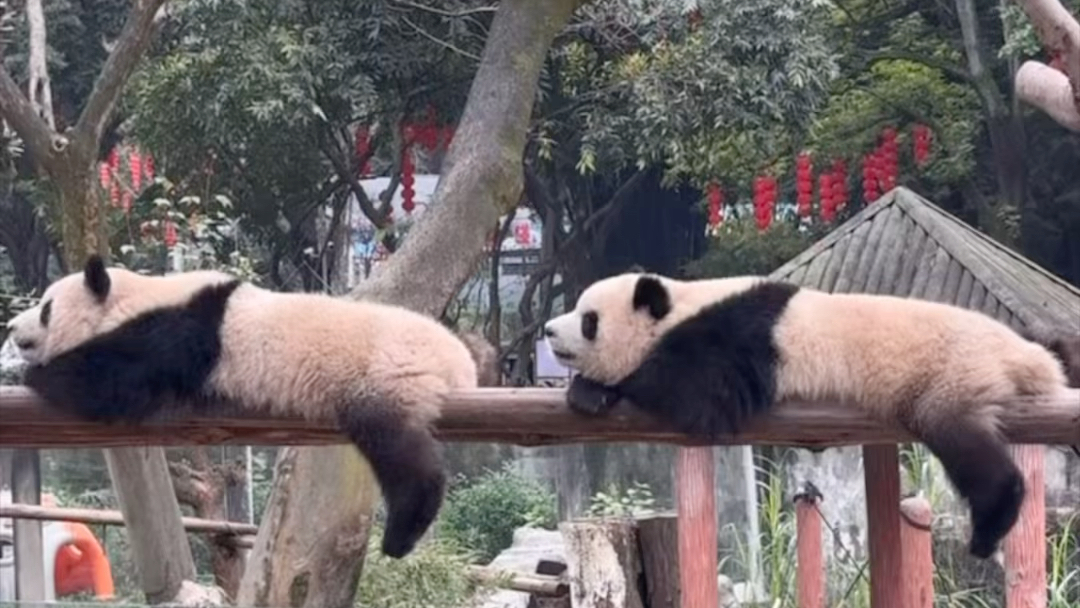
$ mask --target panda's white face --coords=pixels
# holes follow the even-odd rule
[[[628,273],[597,281],[584,290],[578,299],[574,310],[552,319],[543,328],[544,335],[558,361],[564,365],[579,371],[585,377],[604,383],[614,384],[633,371],[667,326],[664,322],[672,306],[667,286],[669,280],[653,275]]]
[[[89,339],[99,332],[102,323],[106,318],[105,311],[112,281],[106,269],[96,262],[88,264],[84,272],[70,274],[56,281],[48,287],[37,305],[20,313],[8,323],[9,337],[20,356],[30,364],[42,364],[69,347]]]

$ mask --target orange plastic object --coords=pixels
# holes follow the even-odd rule
[[[110,565],[102,547],[90,529],[85,524],[70,522],[56,522],[63,525],[72,539],[58,549],[55,557],[54,584],[56,598],[89,590],[99,599],[110,599],[114,597],[114,586]]]

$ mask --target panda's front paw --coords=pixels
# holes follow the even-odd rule
[[[593,416],[600,416],[605,414],[613,408],[620,398],[619,393],[613,388],[598,382],[576,375],[572,380],[566,394],[567,403],[570,409],[578,413]]]

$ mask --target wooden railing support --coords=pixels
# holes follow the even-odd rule
[[[825,570],[822,551],[822,521],[818,506],[822,495],[813,484],[807,482],[802,492],[795,496],[797,533],[796,532],[797,554],[797,596],[798,608],[825,608]]]
[[[903,608],[902,562],[900,531],[900,487],[898,449],[894,444],[865,446],[863,451],[868,533],[868,549],[871,595],[871,608]]]
[[[718,537],[714,473],[715,469],[714,452],[711,447],[682,447],[678,451],[675,469],[675,484],[678,524],[678,539],[681,595],[682,606],[697,608],[717,608],[719,593],[717,567]]]
[[[1023,474],[1027,490],[1016,525],[1006,537],[1003,544],[1005,567],[1006,608],[1046,608],[1047,601],[1045,485],[1044,475],[1045,457],[1045,445],[1013,445],[1012,449],[1013,457]]]
[[[931,506],[925,498],[918,496],[904,499],[900,504],[900,527],[903,564],[903,587],[905,594],[903,608],[933,608],[934,598],[933,573],[934,569],[932,545],[932,520],[933,516]]]

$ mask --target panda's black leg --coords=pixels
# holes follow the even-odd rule
[[[429,430],[411,420],[405,415],[409,406],[403,405],[398,407],[388,404],[361,403],[342,410],[338,417],[340,428],[362,452],[374,470],[385,500],[387,517],[382,546],[383,554],[399,559],[410,553],[435,519],[442,504],[446,485],[446,480],[440,446]]]
[[[578,413],[593,416],[602,416],[611,410],[619,399],[619,393],[613,388],[598,382],[585,378],[579,374],[573,377],[566,393],[566,400],[570,409]]]
[[[976,557],[985,559],[991,556],[1016,522],[1025,492],[1023,476],[1011,457],[1007,445],[987,423],[969,416],[937,416],[932,424],[920,424],[919,434],[926,445],[939,459],[952,483],[969,505],[972,523],[972,534],[968,551]]]

